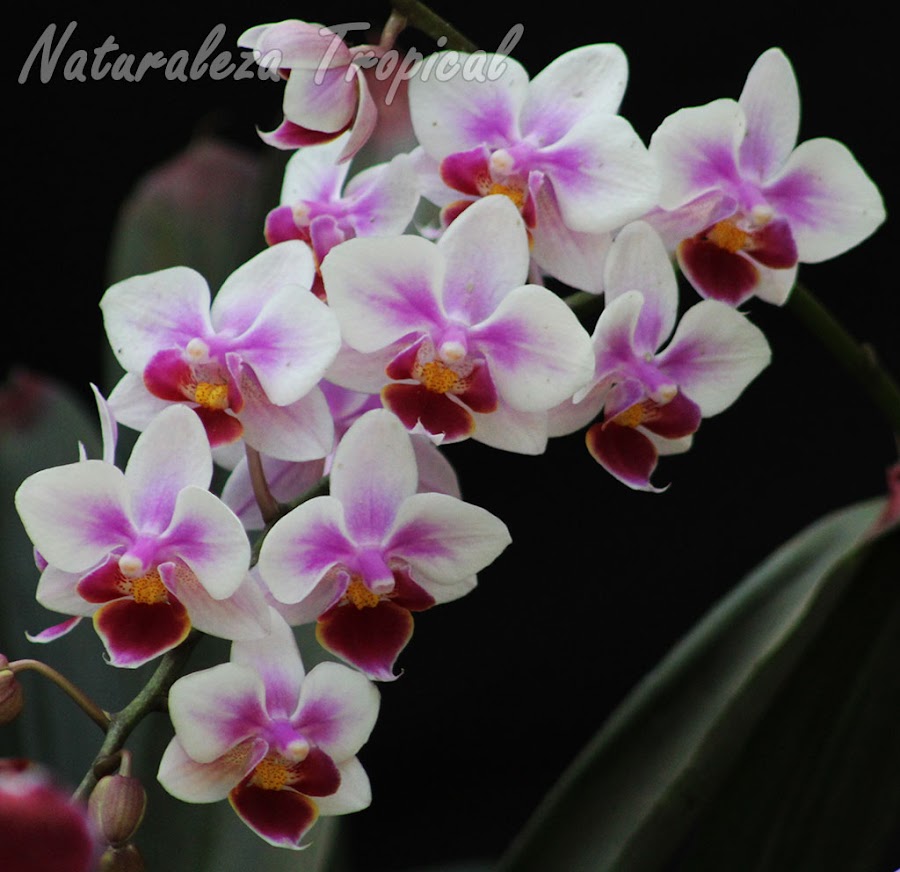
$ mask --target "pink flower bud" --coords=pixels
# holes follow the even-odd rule
[[[14,672],[8,668],[8,660],[0,654],[0,724],[6,724],[12,722],[20,713],[24,704],[24,697],[22,688],[18,681]]]
[[[117,774],[102,777],[89,798],[89,810],[100,834],[112,847],[124,846],[134,835],[140,825],[144,815],[147,800],[146,793],[141,783],[137,778]]]

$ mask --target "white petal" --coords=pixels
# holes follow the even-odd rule
[[[169,524],[179,492],[187,486],[208,489],[212,476],[212,460],[208,440],[203,425],[195,412],[185,406],[170,405],[155,418],[138,438],[131,453],[125,472],[125,476],[131,495],[132,512],[137,524],[142,527],[155,524],[157,530],[162,530]]]
[[[518,117],[528,89],[528,74],[518,61],[497,55],[481,55],[484,74],[480,82],[476,76],[462,74],[458,64],[479,65],[479,58],[464,53],[442,52],[425,60],[413,68],[409,86],[410,115],[417,139],[428,154],[439,160],[453,153],[468,150],[483,143],[490,148],[502,147],[519,138]],[[455,62],[457,74],[449,75]],[[431,69],[433,74],[425,76],[425,69]]]
[[[616,113],[624,94],[628,76],[627,58],[619,46],[612,44],[593,44],[573,49],[558,57],[536,76],[530,84],[521,115],[522,134],[535,134],[544,137],[544,143],[559,140],[578,120],[587,115]]]
[[[377,719],[380,697],[376,686],[358,671],[337,663],[323,662],[314,667],[303,682],[296,711],[291,718],[292,725],[336,761],[343,761],[356,754],[369,737]]]
[[[127,514],[128,498],[124,474],[116,467],[98,460],[87,460],[40,471],[28,477],[17,490],[15,504],[29,537],[47,562],[66,572],[80,572],[97,565],[111,550],[130,543],[134,535],[134,529]]]
[[[493,315],[470,332],[488,362],[491,376],[503,400],[516,410],[530,412],[544,411],[567,399],[592,378],[594,367],[594,357],[590,339],[572,311],[560,298],[546,288],[534,285],[527,285],[514,290],[504,298]]]
[[[439,289],[443,286],[444,261],[434,244],[419,237],[402,236],[393,238],[350,239],[331,250],[322,263],[321,270],[330,306],[338,316],[344,341],[358,352],[374,352],[410,333],[428,332],[434,325],[443,323],[444,319],[438,300]]]
[[[330,493],[342,503],[348,531],[356,541],[378,542],[393,524],[396,513],[402,502],[417,491],[418,476],[415,456],[410,437],[401,421],[392,413],[382,408],[366,412],[350,427],[338,446],[332,467]]]
[[[185,346],[192,338],[208,336],[212,331],[209,316],[210,294],[206,280],[194,270],[178,266],[118,282],[107,290],[100,302],[109,343],[117,359],[127,372],[141,372],[155,353],[165,348]]]
[[[737,101],[729,99],[719,99],[703,106],[681,109],[666,118],[651,138],[649,149],[660,170],[662,186],[658,205],[667,210],[673,210],[710,191],[719,189],[724,182],[737,180],[736,154],[745,134],[746,123],[743,111]]]
[[[668,347],[657,359],[660,370],[671,376],[685,395],[699,405],[704,418],[724,410],[734,402],[746,387],[770,363],[771,351],[763,333],[741,313],[726,304],[707,299],[690,308],[682,318]]]
[[[338,769],[341,777],[340,786],[337,792],[329,796],[315,798],[315,802],[321,816],[341,815],[362,810],[368,807],[371,803],[372,796],[370,783],[368,777],[357,757],[352,757],[338,764]]]
[[[172,795],[185,802],[200,803],[215,802],[225,798],[266,754],[268,746],[264,739],[250,740],[234,751],[216,760],[201,764],[188,756],[177,737],[172,739],[162,756],[157,776],[163,787]]]
[[[399,557],[409,563],[414,578],[438,584],[453,584],[476,573],[494,561],[512,541],[507,527],[501,520],[485,509],[442,494],[424,493],[412,496],[403,503],[397,516],[396,526],[386,547],[391,556]],[[425,582],[424,586],[430,593],[430,585]]]
[[[763,53],[751,69],[738,102],[745,113],[747,128],[746,135],[740,147],[741,169],[759,181],[765,181],[781,168],[795,146],[799,129],[800,107],[799,93],[795,75],[787,58],[780,49],[774,48]]]
[[[224,663],[180,678],[172,686],[169,693],[169,713],[178,738],[185,752],[196,762],[210,764],[247,739],[255,737],[267,726],[269,720],[264,707],[264,687],[262,678],[249,668],[231,663]]]

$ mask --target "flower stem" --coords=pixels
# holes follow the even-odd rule
[[[281,511],[278,503],[272,494],[265,476],[260,455],[257,450],[247,445],[245,446],[249,475],[254,495],[264,521],[267,525],[280,517]]]
[[[788,300],[787,307],[822,343],[828,350],[860,384],[873,402],[883,413],[891,427],[895,437],[900,445],[900,388],[888,372],[880,366],[872,349],[857,342],[803,284],[797,282]]]
[[[442,37],[446,38],[443,48],[467,52],[473,52],[477,50],[477,45],[470,40],[425,5],[417,0],[392,0],[391,6],[407,19],[408,24],[436,40]]]
[[[105,739],[95,759],[95,763],[86,774],[73,797],[85,801],[98,781],[97,764],[102,768],[113,755],[118,755],[134,728],[152,711],[165,710],[168,691],[172,684],[180,674],[193,648],[202,634],[194,629],[181,645],[165,654],[156,670],[142,690],[137,695],[123,710],[111,716]]]
[[[14,673],[30,670],[38,673],[49,679],[64,691],[105,733],[108,729],[111,722],[110,715],[99,707],[93,700],[72,682],[56,670],[40,661],[31,659],[23,659],[9,663],[8,668]]]

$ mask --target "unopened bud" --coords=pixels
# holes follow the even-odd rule
[[[24,697],[22,688],[15,674],[8,666],[9,660],[0,654],[0,724],[6,724],[12,722],[20,713],[24,705]]]
[[[114,847],[123,846],[133,837],[143,819],[147,800],[146,793],[141,783],[137,778],[117,774],[102,777],[91,794],[89,802],[90,812],[103,839]],[[122,869],[131,869],[129,865]]]
[[[122,847],[109,847],[102,855],[99,866],[99,872],[144,872],[145,866],[140,853],[134,845],[130,844]]]

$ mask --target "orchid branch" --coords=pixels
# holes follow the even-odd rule
[[[406,18],[408,25],[414,27],[435,40],[444,37],[446,41],[443,47],[466,52],[473,52],[477,50],[477,45],[470,40],[446,21],[418,0],[392,0],[392,8]]]
[[[119,753],[133,730],[152,711],[165,711],[168,690],[181,673],[193,648],[202,634],[195,630],[191,632],[182,644],[164,655],[159,665],[147,683],[132,701],[121,711],[111,716],[106,737],[95,759],[95,763],[86,774],[74,794],[75,799],[86,800],[98,781],[96,765]]]
[[[888,372],[881,367],[871,350],[854,339],[827,308],[801,283],[797,283],[787,302],[787,307],[859,383],[872,401],[883,413],[900,444],[900,388]]]
[[[111,718],[109,714],[98,706],[92,699],[72,682],[60,673],[48,665],[40,661],[32,659],[23,659],[9,663],[7,668],[14,673],[30,670],[38,673],[51,681],[59,687],[105,732],[110,728]]]

